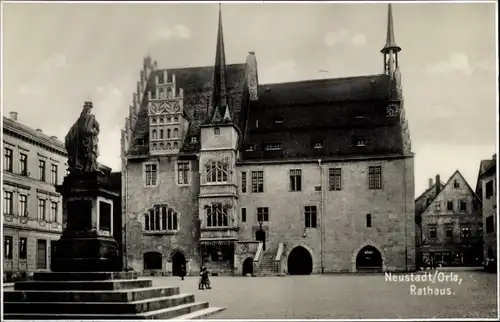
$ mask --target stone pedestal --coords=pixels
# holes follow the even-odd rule
[[[67,225],[60,239],[56,244],[56,248],[52,262],[52,272],[95,272],[102,271],[111,272],[120,270],[120,252],[118,244],[113,237],[113,203],[112,198],[119,195],[111,190],[105,174],[97,172],[95,173],[71,174],[64,179],[63,185],[58,187],[58,191],[63,195],[63,212],[66,219]]]

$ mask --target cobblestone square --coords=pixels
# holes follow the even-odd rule
[[[153,277],[155,286],[164,285],[176,285],[181,287],[181,293],[194,293],[198,301],[209,301],[211,306],[224,307],[227,309],[209,318],[214,319],[278,319],[282,318],[293,319],[302,319],[389,318],[492,318],[497,317],[496,275],[477,271],[457,271],[454,275],[462,279],[461,283],[451,281],[433,284],[429,282],[387,282],[384,274],[370,275],[325,275],[270,277],[211,277],[213,289],[201,291],[197,289],[198,278],[191,276],[182,281],[174,277]],[[443,289],[450,288],[452,295],[411,295],[410,290],[412,283],[417,290],[428,287]],[[443,272],[449,276],[450,272]]]

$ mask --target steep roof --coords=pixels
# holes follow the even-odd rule
[[[434,183],[434,184],[423,192],[415,201],[415,215],[419,215],[425,211],[428,207],[431,202],[436,198],[436,183]],[[445,185],[443,182],[440,182],[440,191],[442,191]],[[426,202],[426,199],[429,199],[429,203]]]
[[[289,83],[263,85],[259,87],[259,99],[250,103],[242,155],[244,160],[254,160],[310,157],[382,155],[403,153],[402,131],[399,118],[386,118],[386,108],[389,98],[389,78],[386,74],[356,77],[314,80]],[[265,145],[272,144],[281,148],[266,152]],[[364,141],[365,146],[357,146],[358,141]]]
[[[182,88],[184,92],[184,111],[190,122],[185,143],[183,147],[183,152],[196,151],[199,149],[199,143],[192,143],[188,138],[192,136],[198,136],[200,125],[206,122],[211,112],[211,101],[213,80],[214,66],[207,66],[203,67],[198,67],[171,69],[166,69],[170,77],[175,74],[176,80],[176,89]],[[233,64],[227,66],[226,79],[226,83],[231,110],[233,119],[240,119],[242,95],[245,79],[245,64]],[[138,118],[133,133],[131,145],[128,154],[132,156],[147,156],[149,149],[148,145],[149,135],[148,109],[147,96],[145,96],[138,113]],[[153,72],[150,76],[147,84],[146,91],[153,91],[155,88],[155,82],[156,76],[163,72],[165,69],[161,69]],[[144,140],[144,146],[138,145],[138,140]]]
[[[476,194],[479,194],[481,178],[485,175],[489,173],[491,173],[492,170],[496,171],[496,159],[488,159],[484,160],[481,160],[479,168],[477,180],[476,185],[476,191],[475,189]]]

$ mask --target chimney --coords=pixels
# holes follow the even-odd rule
[[[433,178],[429,178],[429,186],[428,187],[429,189],[432,188],[433,184]]]
[[[439,174],[437,175],[436,176],[435,182],[436,184],[436,196],[440,193],[441,189],[441,185],[440,176]]]
[[[10,112],[9,114],[10,118],[14,121],[17,121],[18,113],[19,112]]]

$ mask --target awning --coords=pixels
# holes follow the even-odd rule
[[[233,244],[238,240],[235,238],[203,238],[205,239],[200,239],[200,244],[204,246],[212,246],[225,245],[229,245]]]

